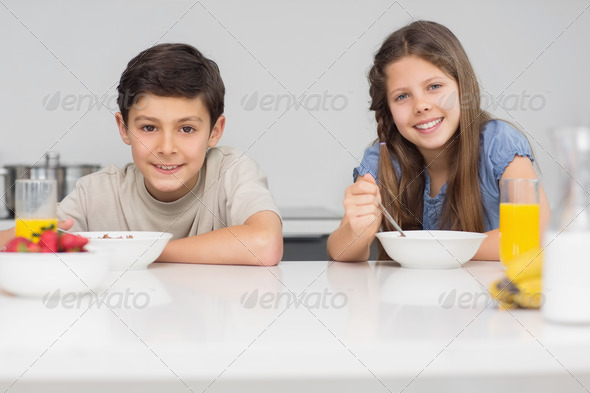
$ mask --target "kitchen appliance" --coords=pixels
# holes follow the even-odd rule
[[[0,176],[3,177],[3,188],[0,194],[4,202],[0,204],[6,209],[0,209],[0,218],[13,218],[15,207],[15,182],[20,179],[55,179],[57,182],[57,193],[58,201],[60,201],[74,189],[77,181],[81,177],[90,174],[99,170],[101,166],[90,164],[76,164],[64,165],[60,163],[60,153],[52,150],[46,153],[42,162],[31,165],[22,164],[16,165],[6,165],[0,168]]]

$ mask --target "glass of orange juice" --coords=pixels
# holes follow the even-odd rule
[[[16,234],[17,237],[24,237],[34,242],[38,242],[40,234],[46,230],[50,230],[57,231],[57,184],[56,180],[44,179],[27,179],[17,181],[15,187],[15,200]]]
[[[502,179],[500,182],[500,226],[499,230],[500,244],[500,260],[506,267],[516,257],[521,254],[540,247],[539,210],[539,185],[537,179]]]

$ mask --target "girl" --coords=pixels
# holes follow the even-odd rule
[[[383,220],[379,202],[383,203],[403,229],[447,229],[487,233],[487,237],[473,259],[482,260],[499,260],[499,179],[504,178],[536,178],[530,146],[525,136],[505,122],[494,120],[480,108],[480,90],[473,69],[461,44],[449,29],[435,22],[417,21],[391,34],[376,53],[373,66],[369,73],[370,93],[372,101],[370,109],[374,111],[377,124],[378,141],[365,152],[362,162],[354,171],[355,183],[346,189],[344,202],[345,214],[340,226],[328,238],[328,252],[335,261],[364,261],[369,258],[370,247],[381,226],[384,231],[395,230],[387,220]],[[540,188],[540,219],[541,231],[546,227],[550,214],[547,198]],[[388,259],[381,247],[379,259]]]

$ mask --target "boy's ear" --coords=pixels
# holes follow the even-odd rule
[[[126,126],[121,113],[118,111],[115,115],[118,128],[119,128],[119,132],[122,139],[125,144],[130,145],[131,143],[129,136],[128,130]]]
[[[211,148],[215,147],[219,141],[223,134],[225,125],[225,117],[222,115],[220,115],[215,124],[210,134],[208,142],[208,147]]]

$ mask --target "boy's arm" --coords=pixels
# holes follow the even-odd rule
[[[278,215],[271,211],[260,211],[251,216],[241,225],[232,226],[195,236],[170,241],[158,259],[159,262],[200,263],[209,264],[273,266],[279,263],[282,257],[283,251],[282,222]]]
[[[2,249],[15,235],[15,230],[14,228],[15,227],[0,231],[0,249]]]

